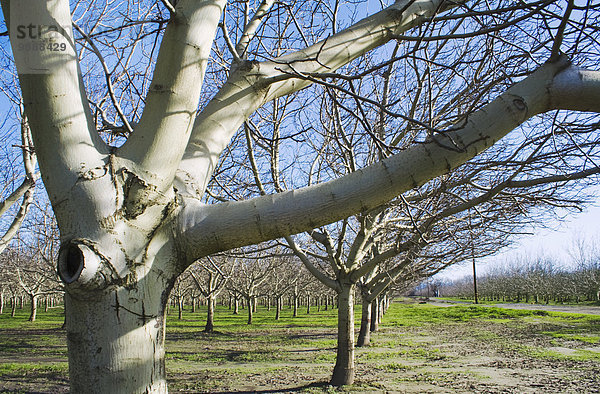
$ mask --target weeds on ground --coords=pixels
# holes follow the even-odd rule
[[[321,383],[328,381],[335,359],[337,310],[301,311],[299,316],[293,318],[291,309],[284,308],[279,321],[274,320],[275,310],[258,309],[252,325],[246,325],[246,309],[235,315],[226,307],[218,306],[215,318],[215,333],[203,333],[206,312],[204,307],[193,313],[187,310],[180,321],[175,310],[167,317],[166,362],[171,391],[207,391],[216,389],[226,391],[246,387],[249,381],[267,387],[295,387],[310,392],[326,392],[334,390]],[[600,342],[600,316],[567,314],[541,311],[513,310],[465,305],[449,307],[394,303],[385,316],[379,333],[373,333],[370,347],[357,349],[357,366],[364,371],[379,371],[385,376],[394,376],[392,380],[440,382],[452,380],[450,375],[443,377],[430,375],[423,367],[440,362],[448,364],[454,362],[454,356],[441,347],[443,338],[435,334],[445,327],[465,327],[463,332],[470,333],[471,340],[514,351],[527,357],[556,360],[565,359],[599,362],[598,352],[584,348]],[[32,376],[65,379],[67,374],[65,332],[60,329],[63,322],[62,309],[53,309],[46,313],[41,311],[36,322],[27,322],[28,312],[22,309],[14,319],[7,313],[0,315],[0,383],[8,378],[19,381],[32,380]],[[503,327],[547,340],[579,342],[582,347],[567,355],[535,345],[510,348],[509,344],[516,339],[507,336]],[[364,378],[357,385],[367,391],[379,387],[377,382]],[[356,329],[360,323],[360,307],[356,306]]]

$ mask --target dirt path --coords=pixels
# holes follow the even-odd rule
[[[557,312],[574,313],[583,314],[600,315],[600,307],[594,306],[564,305],[525,304],[524,303],[504,303],[500,304],[478,304],[478,306],[487,307],[494,307],[508,309],[539,310]],[[444,307],[455,305],[472,304],[471,302],[464,302],[444,300],[434,299],[432,298],[428,303],[432,305]]]

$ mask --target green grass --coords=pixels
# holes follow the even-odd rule
[[[44,312],[43,308],[38,309],[37,317],[35,322],[30,322],[28,321],[30,313],[28,306],[23,309],[17,309],[15,317],[11,317],[11,313],[10,308],[4,308],[3,314],[0,315],[0,329],[18,329],[28,331],[26,330],[39,329],[51,329],[60,328],[64,322],[63,307],[58,307],[49,309],[48,312]]]
[[[439,307],[427,304],[421,304],[417,305],[402,305],[402,307],[391,309],[385,319],[391,324],[398,326],[418,326],[424,324],[449,324],[457,322],[467,322],[474,319],[497,321],[504,321],[531,316],[550,316],[551,312],[541,311],[534,311],[494,308],[495,307],[466,306],[460,305],[448,307]]]
[[[47,363],[43,364],[37,363],[4,363],[0,364],[0,375],[11,374],[20,374],[43,373],[66,373],[68,370],[68,365],[66,362],[58,363]]]
[[[285,307],[279,321],[274,320],[275,310],[258,309],[252,325],[246,325],[247,311],[240,309],[238,316],[224,306],[217,306],[214,333],[203,333],[206,312],[203,307],[193,314],[187,308],[181,320],[177,319],[177,310],[173,308],[167,318],[166,357],[167,370],[172,391],[232,390],[250,376],[260,376],[265,381],[277,381],[289,373],[301,373],[310,381],[326,381],[335,361],[337,309],[315,311],[308,315],[303,307],[298,317],[292,317],[292,310]],[[435,335],[439,327],[464,327],[473,341],[489,343],[496,348],[514,352],[534,359],[600,362],[600,353],[586,349],[600,342],[600,316],[538,311],[514,310],[466,305],[439,307],[426,304],[410,304],[394,303],[384,318],[380,332],[372,334],[370,348],[356,348],[357,364],[381,374],[410,374],[401,378],[430,381],[430,372],[420,370],[425,366],[441,362],[451,363],[455,360]],[[19,310],[15,318],[10,318],[10,312],[0,315],[0,383],[5,379],[33,384],[52,378],[65,385],[68,369],[66,361],[66,332],[60,329],[63,322],[62,309],[58,308],[48,312],[40,311],[36,322],[27,322],[28,310]],[[536,338],[546,338],[547,348],[537,344],[515,343],[513,338],[504,331],[503,327],[532,335]],[[579,342],[577,349],[566,355],[551,349]],[[366,391],[378,389],[377,382],[366,383]],[[360,325],[360,306],[355,309],[356,327]],[[324,388],[308,387],[306,392],[323,392]],[[19,386],[22,393],[31,390],[31,386]],[[444,381],[448,377],[436,377]]]
[[[503,304],[517,303],[526,304],[536,304],[531,296],[528,302],[523,299],[517,302],[516,299],[512,300],[499,301],[495,301],[483,299],[479,299],[477,303],[486,305]],[[600,306],[600,301],[584,301],[576,302],[572,301],[566,302],[560,302],[550,301],[547,305],[567,305],[590,306]],[[468,303],[474,303],[474,298],[464,297],[439,297],[435,299],[441,300],[457,302]],[[547,304],[541,300],[537,302],[537,305],[545,305]]]
[[[584,342],[586,343],[595,344],[600,343],[600,336],[597,335],[587,334],[571,333],[557,332],[544,332],[542,333],[551,336],[555,338],[559,338],[567,340]]]
[[[532,346],[523,345],[518,347],[519,352],[528,356],[535,358],[550,360],[560,360],[583,361],[593,361],[600,362],[600,354],[599,352],[582,349],[578,349],[566,353],[553,349],[545,349]]]

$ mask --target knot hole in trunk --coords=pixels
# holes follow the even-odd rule
[[[68,285],[77,282],[82,285],[88,285],[98,281],[96,277],[100,266],[100,258],[94,250],[84,244],[83,240],[71,240],[60,246],[57,270],[62,281]]]

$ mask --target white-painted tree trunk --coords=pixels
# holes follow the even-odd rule
[[[276,311],[275,320],[280,320],[280,316],[283,304],[283,301],[282,296],[278,295],[276,298]]]
[[[214,330],[214,322],[215,300],[215,296],[211,294],[207,299],[207,317],[206,324],[204,330],[206,332],[213,332]]]
[[[37,315],[38,303],[39,295],[35,294],[31,294],[33,295],[30,295],[30,315],[28,320],[33,323],[36,319]]]
[[[353,384],[355,375],[354,338],[354,293],[355,285],[350,283],[341,283],[338,295],[338,330],[336,363],[330,383],[335,386],[349,385]]]
[[[164,353],[165,306],[168,298],[168,289],[142,279],[141,283],[127,287],[118,287],[98,294],[86,295],[79,297],[67,294],[65,298],[67,313],[66,326],[69,351],[69,373],[72,393],[167,393]]]
[[[359,334],[357,341],[357,347],[369,346],[370,342],[371,323],[372,309],[372,303],[369,301],[362,298],[362,307],[361,322]]]
[[[375,332],[379,330],[380,317],[379,310],[381,305],[378,297],[373,301],[372,308],[371,329],[372,332]]]

